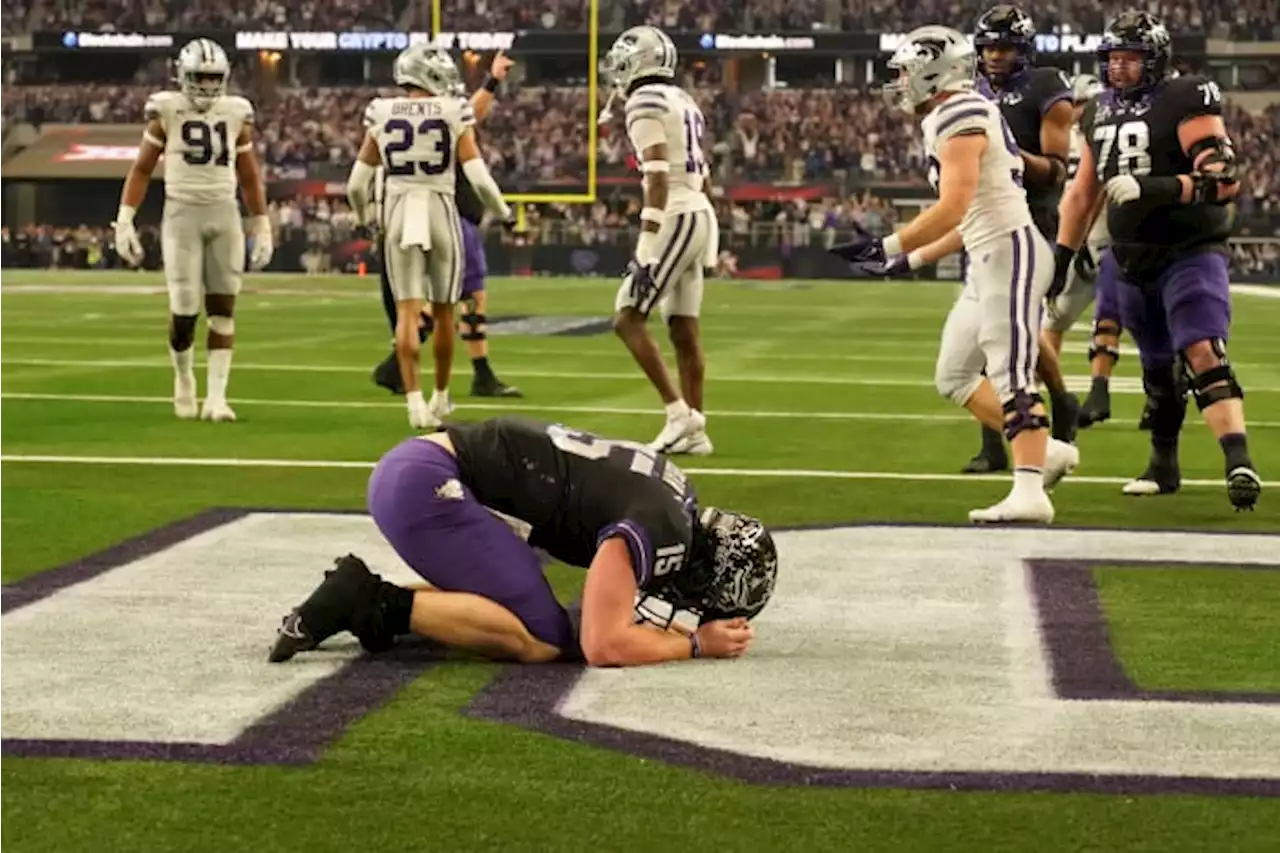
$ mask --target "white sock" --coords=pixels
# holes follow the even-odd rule
[[[190,347],[183,351],[177,351],[170,346],[169,351],[172,363],[176,374],[185,375],[193,374],[194,351],[194,347]]]
[[[1024,495],[1031,496],[1044,493],[1044,475],[1042,466],[1017,466],[1014,471],[1014,483],[1011,495]]]
[[[408,391],[405,395],[407,405],[412,409],[416,406],[425,408],[426,404],[423,393],[420,389],[413,391]]]
[[[691,410],[687,403],[681,397],[675,401],[666,405],[665,410],[668,421],[675,421],[689,417]]]
[[[225,402],[233,351],[229,348],[222,348],[208,350],[206,400]]]

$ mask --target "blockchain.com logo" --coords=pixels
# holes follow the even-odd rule
[[[68,31],[63,34],[62,42],[66,48],[75,48],[78,42],[78,38],[75,32]]]
[[[702,49],[709,50],[713,48],[715,43],[714,35],[710,33],[703,33],[699,42]]]

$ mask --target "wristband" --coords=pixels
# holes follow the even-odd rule
[[[702,653],[702,649],[700,641],[696,633],[691,633],[689,637],[691,649],[691,658],[694,659],[701,657]]]
[[[482,87],[486,91],[495,95],[502,82],[497,78],[489,75],[486,79]]]
[[[903,253],[900,239],[895,232],[884,238],[881,243],[884,254],[888,257],[892,257]]]

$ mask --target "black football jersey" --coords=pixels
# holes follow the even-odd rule
[[[1069,77],[1058,68],[1034,68],[1014,76],[1001,88],[994,90],[994,96],[1020,150],[1031,154],[1042,155],[1040,132],[1044,115],[1058,102],[1073,99]],[[1061,195],[1061,188],[1038,187],[1028,186],[1026,192],[1033,215],[1040,209],[1049,208],[1056,212]]]
[[[563,426],[516,417],[502,417],[476,423],[457,423],[442,427],[454,444],[463,481],[482,504],[532,525],[529,544],[543,549],[563,563],[588,568],[601,542],[616,535],[628,546],[638,586],[642,589],[662,586],[684,569],[691,550],[696,503],[693,491],[683,472],[665,457],[635,443],[608,440]]]
[[[1222,96],[1217,84],[1197,76],[1185,76],[1164,80],[1138,101],[1120,99],[1113,90],[1104,91],[1087,110],[1082,123],[1096,164],[1098,182],[1102,184],[1119,175],[1170,177],[1193,172],[1193,161],[1184,152],[1177,134],[1180,123],[1199,115],[1222,115]],[[1230,205],[1159,203],[1140,198],[1122,206],[1108,206],[1107,219],[1116,260],[1128,278],[1150,278],[1186,252],[1225,243],[1231,232],[1233,209]]]

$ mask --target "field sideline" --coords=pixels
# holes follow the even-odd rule
[[[160,660],[200,660],[176,647],[188,632],[245,659],[233,676],[259,680],[277,615],[340,539],[302,535],[292,555],[281,543],[327,516],[208,515],[214,509],[362,512],[368,467],[409,432],[401,403],[368,381],[389,340],[372,278],[250,275],[239,305],[230,392],[237,424],[178,423],[169,412],[163,280],[152,274],[4,271],[0,295],[4,501],[0,546],[5,587],[4,663],[26,695],[48,689],[47,708],[68,701],[76,647],[109,662],[117,642],[112,612],[160,629],[138,641]],[[294,764],[28,757],[34,722],[6,690],[3,825],[13,851],[264,850],[654,850],[709,843],[728,850],[1265,851],[1280,845],[1280,809],[1268,786],[1280,784],[1263,765],[1240,773],[1254,781],[1217,796],[1211,783],[1159,794],[1124,785],[1011,785],[1009,790],[930,790],[930,785],[755,784],[675,757],[657,761],[565,726],[526,730],[510,709],[484,715],[475,709],[524,676],[486,663],[430,656],[386,664],[353,661],[343,671],[396,684],[307,761]],[[976,447],[977,430],[931,387],[938,332],[955,293],[954,284],[710,283],[704,309],[709,429],[718,453],[686,462],[703,501],[755,512],[777,527],[808,529],[902,523],[903,563],[931,537],[961,543],[967,511],[1003,495],[1005,477],[965,478],[956,472]],[[1118,488],[1144,466],[1147,436],[1135,429],[1142,402],[1137,357],[1128,346],[1120,363],[1113,420],[1082,434],[1079,475],[1056,489],[1057,522],[1099,554],[1085,570],[1119,666],[1139,692],[1253,697],[1211,713],[1280,714],[1274,650],[1280,647],[1280,571],[1272,571],[1270,536],[1280,535],[1279,497],[1265,491],[1256,513],[1233,514],[1223,491],[1221,453],[1192,405],[1181,452],[1185,490],[1169,499],[1126,500]],[[770,629],[785,640],[790,670],[816,673],[813,707],[851,708],[808,723],[773,712],[750,681],[783,647],[762,644],[758,669],[685,669],[703,680],[692,695],[656,671],[643,682],[590,681],[596,691],[627,683],[669,685],[670,735],[746,714],[754,748],[783,750],[818,731],[838,733],[832,756],[889,738],[861,708],[874,672],[908,665],[945,635],[949,609],[975,588],[940,588],[895,622],[880,625],[871,595],[848,592],[892,559],[892,534],[888,543],[840,552],[824,617],[788,624],[800,605],[781,600]],[[498,375],[527,392],[522,401],[471,400],[467,359],[458,353],[453,390],[463,420],[516,411],[619,437],[647,440],[662,426],[658,400],[612,333],[535,335],[525,317],[577,326],[607,319],[616,282],[602,279],[501,279],[491,282],[492,361]],[[52,633],[48,680],[22,680],[36,626],[26,591],[70,563],[124,585],[127,572],[158,579],[166,555],[191,555],[201,573],[238,548],[237,580],[194,586],[177,609],[145,610],[164,587],[98,600],[105,608],[92,633]],[[1246,390],[1253,456],[1265,480],[1280,472],[1280,304],[1266,288],[1237,289],[1231,357]],[[1183,549],[1166,533],[1167,552],[1144,554],[1140,530],[1196,530],[1226,545]],[[146,689],[202,695],[220,684],[176,663]],[[1084,329],[1071,333],[1065,363],[1075,388],[1087,387]],[[794,539],[795,595],[822,592],[802,542]],[[198,538],[258,525],[274,533],[200,552]],[[980,553],[920,576],[931,584],[983,570]],[[582,573],[552,566],[557,593],[576,596]],[[290,564],[273,577],[256,552]],[[1074,535],[1065,529],[1050,538],[1067,555]],[[960,741],[940,754],[940,767],[966,751]],[[62,716],[90,719],[78,699]],[[225,685],[228,708],[249,700]],[[1230,765],[1213,770],[1230,790]],[[1164,758],[1190,747],[1174,739]]]

